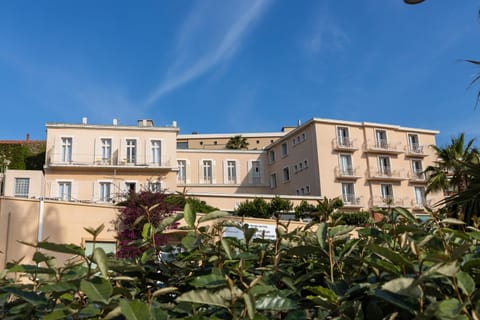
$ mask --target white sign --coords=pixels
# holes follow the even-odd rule
[[[275,240],[276,236],[275,225],[265,224],[261,224],[247,223],[248,227],[257,229],[256,233],[254,234],[253,238],[261,238],[271,240]],[[234,227],[224,227],[224,237],[233,237],[239,239],[243,239],[244,235],[242,230]]]

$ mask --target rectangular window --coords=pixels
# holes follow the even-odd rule
[[[269,157],[269,162],[271,163],[275,162],[275,152],[272,150],[271,149],[268,153]]]
[[[227,183],[232,184],[236,184],[237,182],[237,174],[236,161],[232,160],[228,160],[230,161],[227,161]]]
[[[389,149],[388,148],[387,134],[385,130],[376,130],[375,133],[375,144],[377,148],[385,149]]]
[[[29,194],[29,187],[30,179],[28,178],[15,178],[15,197],[17,197],[28,198]]]
[[[134,182],[126,182],[125,184],[125,188],[127,193],[135,193],[136,191],[136,183]]]
[[[186,182],[186,160],[177,160],[178,169],[177,174],[177,182],[183,184],[187,183]]]
[[[286,156],[288,153],[288,147],[286,142],[284,143],[282,143],[281,148],[281,152],[282,156]]]
[[[341,154],[339,159],[340,163],[340,169],[341,175],[353,176],[353,170],[352,159],[351,155],[347,154]]]
[[[413,153],[422,153],[423,150],[422,149],[419,143],[419,139],[417,134],[408,134],[408,143],[409,151]]]
[[[188,142],[186,142],[180,141],[182,142],[177,142],[177,149],[188,149]]]
[[[212,161],[210,160],[203,160],[202,165],[202,175],[203,183],[210,184],[212,184],[213,180],[212,175]]]
[[[72,160],[72,138],[67,137],[63,137],[62,139],[61,137],[62,145],[62,162],[71,162]]]
[[[155,193],[157,192],[161,192],[161,183],[157,181],[155,182],[149,182],[148,185],[148,190]]]
[[[348,127],[337,127],[337,141],[339,146],[344,147],[351,147],[351,144],[349,136],[349,131]]]
[[[285,167],[284,169],[283,167],[283,181],[286,182],[290,181],[290,174],[289,167]]]
[[[136,147],[137,143],[135,139],[127,139],[126,141],[127,153],[127,157],[126,159],[128,164],[135,164],[136,162]]]
[[[154,140],[152,141],[151,142],[152,161],[152,163],[156,165],[160,165],[161,163],[161,141],[159,140]]]
[[[251,172],[250,172],[253,185],[254,184],[260,184],[262,183],[261,170],[261,162],[259,161],[252,161],[251,164]]]
[[[308,184],[305,188],[305,192],[306,194],[310,194],[310,187]]]
[[[423,179],[424,177],[423,169],[421,160],[412,160],[412,171],[413,177],[414,177],[418,179]]]
[[[271,189],[275,189],[277,186],[277,181],[276,174],[274,173],[270,175],[270,187]]]
[[[101,155],[102,159],[101,159],[103,164],[110,164],[111,162],[111,156],[112,144],[112,140],[110,139],[101,139]]]
[[[352,183],[342,183],[342,199],[344,203],[350,204],[355,203],[355,197],[354,184]]]
[[[60,182],[58,183],[59,191],[58,195],[60,200],[65,201],[71,201],[71,182]]]
[[[109,182],[101,182],[100,185],[100,195],[99,200],[102,202],[109,202],[111,199],[111,183]]]
[[[426,202],[425,192],[425,188],[423,187],[414,187],[415,199],[417,207],[418,206],[424,206]]]
[[[382,200],[385,202],[392,202],[393,200],[393,188],[391,184],[381,184],[381,192]]]
[[[390,159],[391,158],[387,157],[380,156],[378,159],[379,171],[379,175],[384,176],[391,176],[392,174],[390,163]]]

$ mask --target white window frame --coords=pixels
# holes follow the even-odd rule
[[[374,132],[375,144],[376,148],[384,149],[388,149],[388,133],[386,129],[375,129]],[[379,135],[380,133],[384,133],[385,135],[386,136],[382,139]]]
[[[126,138],[125,141],[126,161],[127,164],[135,164],[137,163],[138,153],[138,147],[139,147],[137,138]],[[135,142],[134,143],[133,145],[128,144],[131,142]]]
[[[73,162],[72,161],[72,157],[73,141],[73,137],[69,136],[65,136],[60,138],[61,140],[61,161],[67,163]]]
[[[111,202],[112,198],[112,188],[113,184],[112,181],[106,180],[100,180],[102,181],[98,181],[99,189],[99,202]],[[107,186],[108,184],[108,188],[104,188]]]
[[[73,184],[71,180],[59,180],[57,181],[58,191],[58,199],[64,201],[71,201],[72,199],[72,192]],[[64,188],[65,186],[69,186],[69,189],[67,194],[65,194],[65,190]]]
[[[381,184],[380,186],[381,196],[384,201],[388,200],[392,200],[393,202],[394,198],[393,185],[391,184]]]
[[[385,156],[381,155],[383,156],[378,156],[378,162],[377,160],[378,166],[378,170],[379,174],[383,176],[383,175],[390,176],[392,175],[392,167],[391,160],[389,156]],[[383,160],[387,160],[386,163],[388,165],[384,165]]]
[[[224,183],[227,184],[237,184],[238,182],[238,161],[233,159],[226,159],[224,162]],[[233,166],[230,165],[233,164]]]
[[[426,202],[426,194],[425,187],[421,186],[414,186],[414,192],[415,202],[417,206],[424,206]]]
[[[340,171],[342,175],[347,175],[352,176],[353,174],[353,159],[351,154],[345,153],[340,153],[338,158]],[[344,159],[348,159],[346,162],[346,163],[342,160]]]
[[[15,177],[15,189],[14,196],[17,197],[23,198],[27,198],[29,197],[30,185],[30,178],[28,177]]]
[[[101,162],[104,164],[111,164],[112,156],[112,145],[113,143],[112,138],[103,137],[105,138],[100,138]]]
[[[177,183],[182,184],[186,184],[187,180],[187,160],[185,159],[177,159],[177,169],[178,167],[177,176]]]
[[[201,168],[201,181],[199,181],[203,184],[213,184],[213,169],[214,161],[211,159],[202,159],[200,168]]]
[[[269,149],[268,154],[269,163],[274,163],[276,160],[276,155],[274,150],[270,150]]]
[[[345,126],[337,126],[336,128],[336,132],[337,142],[338,146],[346,147],[350,147],[351,146],[350,133],[349,127]],[[346,135],[341,134],[341,133],[346,132]]]
[[[415,153],[420,153],[420,142],[419,135],[416,133],[407,133],[407,138],[408,146],[409,150]],[[412,137],[416,137],[417,142],[412,142],[411,136]]]
[[[162,149],[163,141],[160,139],[151,139],[150,142],[151,159],[151,163],[158,166],[161,166],[162,162]]]
[[[248,169],[249,183],[255,185],[259,185],[263,184],[263,170],[264,170],[262,161],[260,160],[254,159],[256,160],[249,160],[248,165]]]

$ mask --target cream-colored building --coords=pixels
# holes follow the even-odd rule
[[[316,200],[325,196],[329,198],[341,197],[347,210],[356,210],[387,206],[402,206],[418,212],[441,199],[441,194],[425,195],[426,178],[422,171],[435,160],[434,150],[430,146],[435,144],[436,131],[381,124],[320,119],[314,118],[296,127],[284,128],[281,132],[230,134],[202,134],[180,135],[176,122],[165,126],[155,126],[152,120],[139,120],[136,126],[119,125],[115,119],[110,125],[91,125],[85,117],[80,124],[47,123],[47,148],[43,194],[48,199],[94,203],[116,203],[124,199],[128,192],[145,190],[179,192],[207,199],[208,203],[225,210],[233,210],[241,200],[255,196],[270,197],[276,195],[287,196],[296,200]],[[249,150],[229,150],[224,148],[229,138],[239,134],[248,139]]]

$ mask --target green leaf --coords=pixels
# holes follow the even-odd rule
[[[174,287],[167,287],[159,289],[154,292],[153,292],[152,296],[154,297],[167,294],[178,291],[178,288]]]
[[[169,227],[174,223],[180,220],[184,217],[183,213],[180,213],[176,215],[169,216],[163,219],[162,220],[156,228],[156,232],[161,232],[165,230],[165,229]]]
[[[139,300],[135,300],[129,301],[125,300],[121,300],[120,303],[121,313],[125,316],[127,320],[141,320],[152,319],[150,311],[148,305],[143,302]]]
[[[8,293],[12,294],[30,303],[35,306],[38,306],[46,303],[47,301],[44,296],[39,295],[34,292],[29,291],[25,291],[15,287],[2,287],[1,290]]]
[[[85,256],[85,253],[83,249],[79,246],[72,244],[58,244],[44,241],[40,242],[36,245],[21,241],[18,241],[23,244],[24,244],[38,248],[60,253],[72,254],[76,255]]]
[[[194,286],[196,288],[214,288],[222,286],[226,286],[226,282],[225,277],[220,274],[212,273],[213,274],[204,275],[195,277],[191,282],[190,280],[190,285]]]
[[[224,249],[229,259],[232,260],[232,255],[230,245],[227,239],[225,238],[224,237],[221,241],[222,246]]]
[[[248,316],[250,319],[254,319],[255,313],[255,301],[252,296],[250,292],[246,293],[244,293],[243,297],[245,304],[247,308],[247,312]]]
[[[194,210],[193,210],[191,206],[188,202],[185,204],[184,211],[184,217],[185,221],[190,228],[194,228],[196,219],[196,214]]]
[[[462,306],[460,302],[456,299],[451,298],[453,299],[449,299],[441,301],[437,306],[435,314],[436,315],[438,319],[464,319],[465,315],[464,314],[462,318],[461,316],[461,312]]]
[[[338,298],[336,294],[331,290],[327,288],[320,286],[308,286],[304,288],[312,292],[317,295],[317,298],[336,304],[338,300]]]
[[[271,295],[263,296],[256,300],[256,306],[258,310],[284,311],[287,311],[295,309],[298,307],[294,300],[281,296],[277,294],[275,295]]]
[[[409,312],[415,313],[418,308],[417,303],[415,300],[403,295],[400,295],[386,291],[377,289],[374,294],[377,297],[384,300],[385,301],[403,309]]]
[[[407,209],[400,207],[395,207],[394,209],[393,207],[393,212],[394,212],[405,218],[410,223],[415,225],[419,223],[418,222],[414,215],[407,210]]]
[[[467,273],[462,271],[459,271],[455,276],[457,280],[458,286],[465,294],[469,296],[474,292],[475,288],[475,282],[471,276]]]
[[[390,261],[395,264],[402,266],[408,267],[409,269],[413,269],[413,267],[412,263],[404,258],[403,256],[396,252],[388,248],[375,245],[372,244],[368,246],[372,253],[384,258]]]
[[[40,290],[44,292],[63,292],[72,291],[76,290],[76,286],[71,283],[67,282],[60,282],[56,283],[42,285],[40,286]]]
[[[105,226],[103,225],[105,224],[101,224],[100,226],[95,229],[94,229],[90,227],[84,227],[84,231],[85,230],[95,238],[102,232]]]
[[[288,251],[288,255],[291,256],[295,256],[304,257],[312,255],[317,255],[322,253],[322,250],[317,246],[313,246],[308,245],[304,246],[299,246],[291,248]]]
[[[441,221],[441,223],[448,224],[459,225],[463,225],[466,223],[463,221],[458,219],[450,218],[446,218]]]
[[[96,247],[93,254],[93,259],[97,265],[100,271],[104,277],[108,277],[107,257],[104,250],[100,247]]]
[[[196,240],[197,240],[195,236],[192,234],[188,234],[188,235],[182,238],[181,242],[183,246],[187,251],[191,251],[195,246]]]
[[[151,233],[152,229],[152,225],[149,223],[145,223],[143,227],[141,235],[143,239],[147,241],[150,240]]]
[[[227,301],[222,297],[222,294],[217,294],[218,292],[203,289],[199,290],[194,290],[186,292],[180,296],[175,300],[178,302],[182,302],[197,303],[203,305],[212,305],[221,307],[226,308],[228,307]]]
[[[55,320],[62,319],[66,318],[69,314],[68,310],[64,307],[65,308],[61,309],[54,310],[46,315],[42,317],[42,320]]]
[[[113,289],[109,281],[103,278],[97,277],[89,281],[82,279],[80,283],[80,288],[87,296],[91,301],[95,301],[100,302],[107,304],[110,297],[113,291]]]
[[[355,229],[355,226],[342,225],[338,225],[328,229],[328,233],[329,237],[337,237],[348,234],[349,233],[354,229]]]
[[[22,272],[32,274],[56,274],[56,270],[48,268],[40,267],[36,265],[31,265],[21,264],[23,265],[15,264],[16,265],[7,264],[8,273],[9,272]]]
[[[400,277],[389,281],[382,285],[382,289],[397,294],[409,296],[420,297],[422,293],[418,286],[411,286],[414,282],[413,278]]]
[[[318,225],[317,234],[317,239],[319,244],[322,249],[325,249],[326,245],[327,231],[327,224],[323,222]]]
[[[200,223],[224,217],[229,215],[229,213],[224,211],[217,210],[212,212],[211,212],[199,218],[198,222]]]

